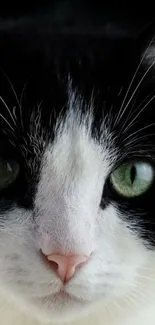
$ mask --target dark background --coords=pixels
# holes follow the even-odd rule
[[[56,0],[45,1],[47,0],[39,1],[15,1],[1,0],[0,5],[0,23],[3,21],[23,19],[25,17],[39,16],[43,15],[50,17],[50,22],[55,26],[66,25],[71,28],[77,28],[82,25],[86,29],[91,25],[95,26],[99,29],[104,27],[110,33],[120,35],[128,35],[132,37],[136,37],[151,23],[155,21],[154,1],[109,1],[73,0]]]

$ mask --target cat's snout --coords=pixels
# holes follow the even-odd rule
[[[89,256],[79,255],[68,256],[55,254],[50,254],[52,255],[47,255],[46,258],[49,261],[52,268],[56,273],[63,283],[66,282],[68,282],[73,276],[78,268],[84,265],[89,260]]]

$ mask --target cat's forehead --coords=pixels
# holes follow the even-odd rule
[[[114,142],[114,138],[112,137],[110,127],[103,117],[97,127],[95,125],[95,121],[93,99],[90,100],[89,104],[84,103],[83,99],[69,86],[68,91],[68,100],[66,104],[66,108],[62,114],[55,115],[55,120],[51,120],[47,126],[42,119],[41,111],[34,112],[30,119],[29,130],[28,134],[23,135],[23,138],[20,147],[23,156],[27,162],[30,169],[35,172],[36,165],[39,164],[42,170],[42,174],[48,174],[48,176],[53,173],[59,177],[65,178],[70,173],[76,175],[76,177],[84,175],[90,178],[94,176],[98,177],[97,173],[101,173],[103,166],[106,175],[117,157],[117,149]]]
[[[121,149],[121,156],[131,152],[136,141],[131,144],[132,136],[136,135],[136,129],[144,129],[145,123],[150,124],[152,108],[150,108],[150,117],[144,109],[137,120],[136,110],[141,101],[141,94],[137,102],[137,90],[133,96],[134,88],[130,89],[130,82],[135,68],[133,64],[134,56],[129,55],[133,45],[129,40],[109,40],[103,38],[84,42],[84,38],[76,37],[76,42],[71,39],[65,42],[65,38],[55,40],[51,37],[44,39],[36,34],[34,43],[34,35],[21,31],[21,35],[16,31],[9,29],[0,35],[2,47],[0,53],[0,58],[2,69],[0,76],[1,93],[0,98],[0,125],[3,135],[13,145],[20,148],[23,156],[31,166],[39,164],[47,146],[54,142],[66,149],[69,144],[65,139],[70,136],[72,143],[69,149],[78,147],[78,140],[82,139],[84,133],[83,142],[85,148],[89,148],[89,144],[96,140],[102,149],[111,151]],[[75,88],[79,99],[75,100]],[[137,75],[136,77],[136,84],[140,82]],[[69,79],[73,87],[69,89]],[[70,116],[71,108],[74,113]],[[141,148],[137,146],[135,152]],[[138,124],[132,123],[133,119]],[[76,140],[76,145],[72,142]]]
[[[70,104],[65,118],[58,117],[58,125],[56,124],[55,126],[53,143],[47,145],[45,152],[46,163],[53,164],[56,173],[57,170],[61,171],[61,167],[63,166],[62,172],[63,174],[63,170],[74,169],[79,172],[86,174],[86,173],[90,167],[92,175],[98,170],[106,160],[110,162],[115,157],[117,152],[114,148],[115,147],[109,131],[104,123],[102,123],[102,136],[99,140],[92,136],[93,123],[93,119],[92,112],[88,110],[87,114],[81,114],[80,107],[78,109],[75,105],[80,105],[80,102],[73,103],[73,108]]]

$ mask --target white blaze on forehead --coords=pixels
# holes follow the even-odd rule
[[[45,152],[42,164],[41,174],[36,196],[35,203],[37,214],[37,221],[43,238],[42,243],[47,251],[47,245],[52,250],[71,250],[77,253],[77,250],[84,254],[89,253],[93,248],[92,246],[94,229],[97,215],[100,203],[105,180],[108,175],[111,161],[110,156],[110,152],[104,148],[92,138],[90,134],[91,126],[91,119],[89,115],[81,120],[80,115],[70,110],[65,120],[56,129],[55,139],[53,143],[49,145]]]

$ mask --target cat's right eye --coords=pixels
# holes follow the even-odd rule
[[[16,161],[12,160],[8,160],[8,161],[4,159],[0,158],[0,190],[2,190],[10,186],[16,179],[19,173],[19,165]]]
[[[149,189],[152,184],[155,177],[155,172],[153,167],[150,163],[141,161],[132,161],[123,164],[113,172],[110,176],[110,182],[114,190],[120,195],[127,198],[131,198],[139,196],[146,192]]]

